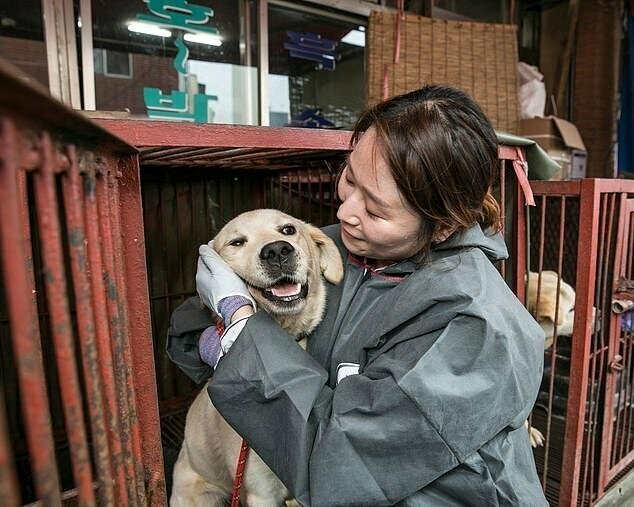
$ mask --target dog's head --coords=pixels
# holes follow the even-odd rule
[[[545,348],[549,348],[553,344],[555,332],[559,336],[572,336],[575,317],[576,292],[572,286],[559,278],[556,272],[545,270],[540,274],[533,272],[529,273],[528,282],[528,296],[527,307],[545,332]],[[592,322],[591,332],[594,333],[600,330],[600,314],[594,306],[591,315]]]
[[[343,265],[340,253],[332,240],[316,227],[276,210],[260,209],[241,214],[225,225],[214,238],[213,247],[229,265],[247,284],[252,295],[260,307],[269,312],[291,335],[300,336],[310,333],[320,321],[325,307],[326,293],[324,279],[332,283],[339,283],[343,276]]]
[[[556,272],[546,270],[541,272],[541,276],[534,272],[529,272],[528,283],[528,296],[527,307],[545,332],[545,348],[549,348],[554,341],[555,327],[558,336],[572,336],[574,320],[574,308],[576,296],[574,289],[567,283],[559,278]]]
[[[569,284],[559,278],[556,272],[544,270],[540,275],[534,272],[529,273],[528,286],[528,308],[534,315],[537,321],[548,320],[560,326],[564,325],[570,318],[570,314],[574,309],[576,296],[575,291]]]

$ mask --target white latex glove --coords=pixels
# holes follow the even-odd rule
[[[199,256],[196,277],[196,283],[197,291],[203,303],[217,314],[221,315],[218,308],[218,304],[222,299],[233,296],[241,296],[251,301],[254,310],[258,308],[246,285],[235,273],[213,248],[213,240],[208,243],[199,247]]]

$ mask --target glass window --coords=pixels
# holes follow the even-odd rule
[[[44,38],[41,0],[23,0],[19,2],[3,2],[0,6],[0,55],[7,60],[21,69],[36,81],[48,88],[48,71],[46,49]]]
[[[96,108],[100,110],[127,111],[135,115],[146,115],[152,118],[221,123],[258,124],[256,34],[255,0],[220,1],[216,0],[92,0]]]
[[[296,10],[291,7],[270,4],[268,13],[269,25],[269,65],[268,90],[270,125],[279,127],[284,125],[329,128],[351,128],[364,105],[365,86],[364,81],[365,27],[368,19],[343,15],[320,13],[310,10]]]

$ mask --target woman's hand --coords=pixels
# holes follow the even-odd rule
[[[221,316],[227,325],[232,321],[252,314],[256,308],[256,304],[246,285],[220,256],[214,249],[212,240],[208,244],[199,246],[199,256],[196,277],[196,283],[197,291],[203,303],[217,314]],[[240,301],[244,303],[240,306],[236,306],[236,301],[238,305]]]

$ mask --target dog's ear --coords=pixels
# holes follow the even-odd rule
[[[344,272],[343,263],[340,252],[332,239],[327,236],[318,228],[308,224],[308,231],[311,239],[319,249],[320,257],[319,262],[321,271],[325,279],[331,283],[338,284],[342,280]]]

